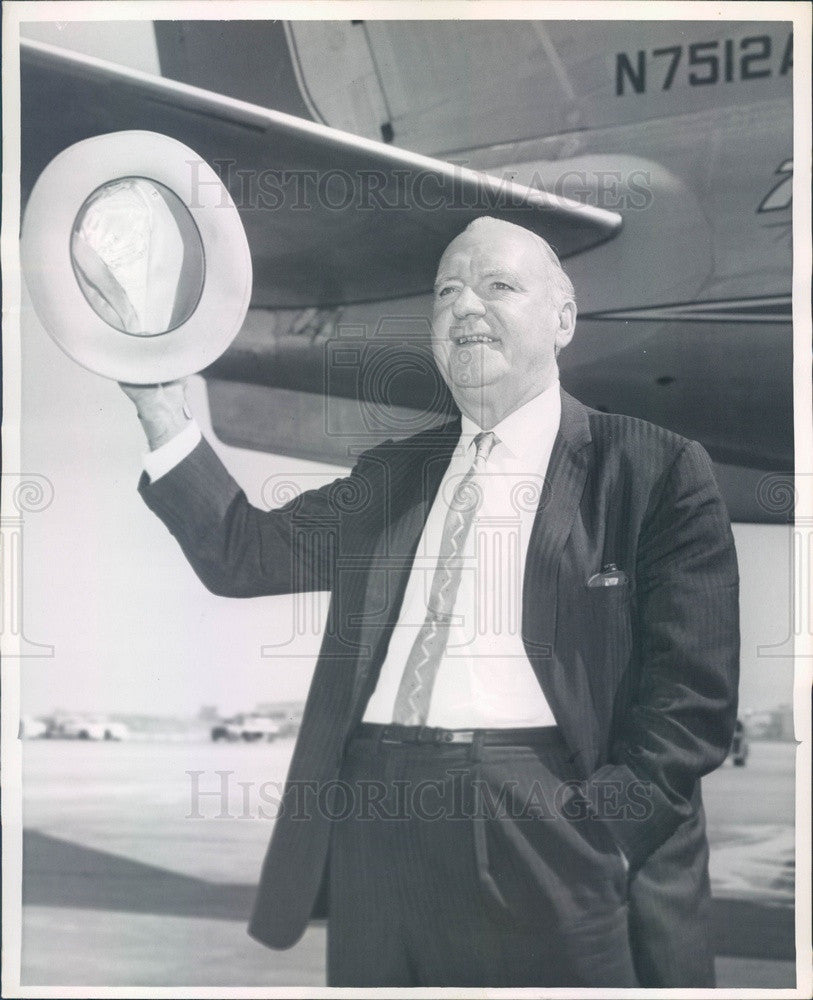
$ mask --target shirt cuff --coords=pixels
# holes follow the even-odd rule
[[[202,439],[201,431],[197,423],[193,420],[188,423],[184,429],[156,450],[149,452],[143,456],[143,467],[151,482],[155,482],[174,468],[194,450]]]

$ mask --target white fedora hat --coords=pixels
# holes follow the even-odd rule
[[[90,370],[117,381],[144,384],[167,382],[200,371],[222,354],[242,326],[251,296],[252,272],[248,242],[234,202],[214,171],[190,148],[168,136],[146,131],[125,131],[94,137],[73,145],[54,158],[37,180],[28,202],[23,223],[21,253],[23,271],[37,316],[57,344],[73,359]]]

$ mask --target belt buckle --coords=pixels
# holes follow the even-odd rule
[[[415,742],[419,744],[436,744],[442,741],[442,733],[433,727],[421,726],[415,734]]]
[[[453,738],[449,742],[468,744],[473,743],[475,735],[475,730],[459,730],[451,734]]]
[[[470,744],[474,738],[474,730],[453,730],[438,729],[431,731],[433,738],[431,741],[437,744]],[[430,743],[430,740],[425,741]]]

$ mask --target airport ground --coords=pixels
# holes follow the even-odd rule
[[[273,805],[287,768],[294,742],[284,739],[270,744],[229,744],[198,742],[91,743],[75,741],[27,741],[24,746],[24,886],[22,980],[24,986],[316,986],[324,984],[325,927],[313,924],[295,947],[282,953],[266,949],[246,936],[245,927],[258,873],[273,822]],[[710,834],[718,982],[720,987],[785,988],[794,986],[793,899],[794,745],[754,742],[746,768],[735,768],[730,761],[703,782]]]

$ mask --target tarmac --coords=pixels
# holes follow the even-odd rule
[[[30,741],[24,744],[24,848],[22,982],[24,986],[243,986],[324,986],[325,925],[312,924],[298,944],[285,952],[270,951],[248,937],[245,929],[261,862],[273,824],[274,809],[294,744],[288,739],[269,744]],[[794,744],[754,743],[747,767],[737,768],[729,762],[703,782],[710,840],[718,987],[789,988],[795,986],[793,831],[794,807]]]

